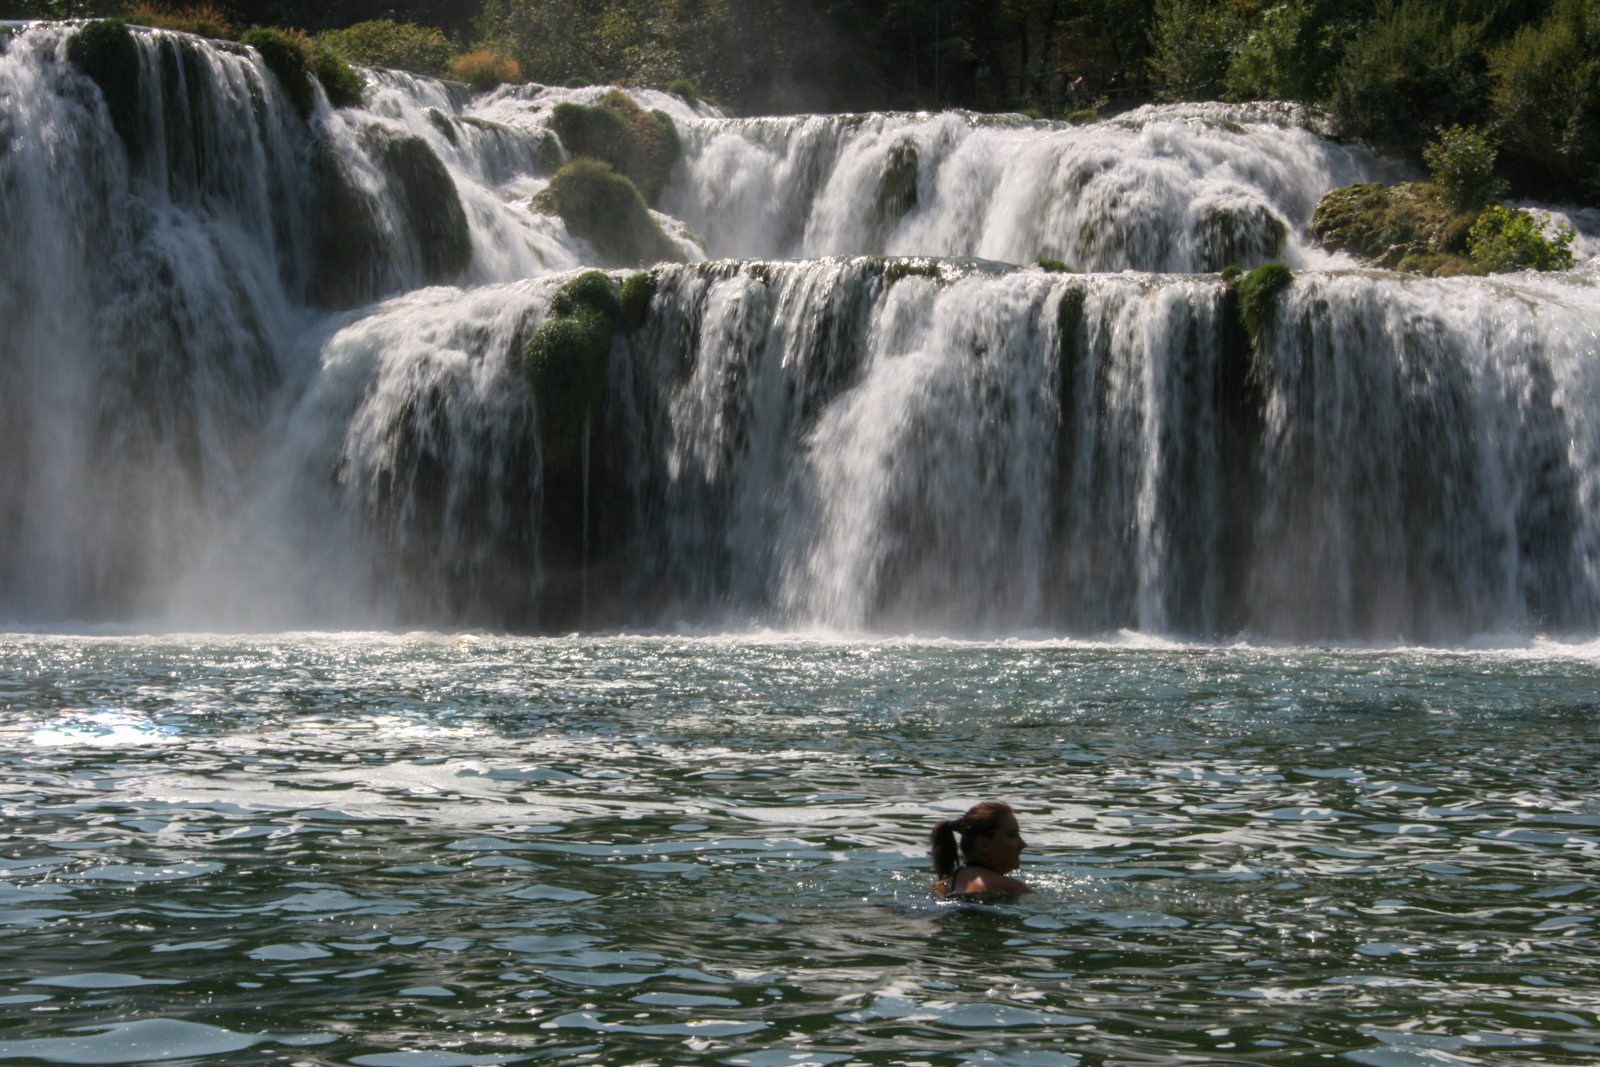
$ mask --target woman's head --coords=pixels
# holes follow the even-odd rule
[[[952,874],[960,867],[961,858],[1003,874],[1015,869],[1026,843],[1021,836],[1015,813],[1005,802],[985,801],[969,809],[961,818],[940,822],[932,831],[930,842],[934,870],[942,877]]]

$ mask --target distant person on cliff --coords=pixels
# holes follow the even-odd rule
[[[960,819],[945,820],[936,825],[929,838],[934,871],[941,877],[932,890],[939,896],[965,897],[994,894],[1020,894],[1032,892],[1031,887],[1008,874],[1019,867],[1021,853],[1026,847],[1015,813],[1005,802],[986,801],[973,806]]]

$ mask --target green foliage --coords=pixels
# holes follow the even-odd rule
[[[1248,336],[1255,340],[1277,293],[1291,284],[1293,279],[1292,270],[1280,263],[1269,263],[1253,270],[1235,283],[1240,317]]]
[[[472,254],[470,231],[458,192],[448,171],[424,139],[416,136],[397,136],[384,142],[382,154],[386,170],[398,184],[405,215],[415,237],[425,278],[431,283],[450,282],[469,265]]]
[[[276,77],[286,93],[302,115],[309,114],[314,104],[314,94],[309,80],[311,73],[310,50],[304,38],[276,28],[254,26],[241,36],[240,42],[255,49],[265,65]]]
[[[1065,117],[1066,121],[1074,125],[1081,125],[1097,121],[1099,117],[1098,111],[1094,109],[1076,109],[1068,112]]]
[[[1444,203],[1453,210],[1459,212],[1479,209],[1501,198],[1507,190],[1507,184],[1494,175],[1497,148],[1475,127],[1452,126],[1438,130],[1438,140],[1424,148],[1423,156]]]
[[[1227,77],[1235,53],[1244,40],[1247,30],[1243,9],[1235,4],[1210,0],[1155,0],[1155,25],[1151,32],[1154,55],[1151,62],[1166,83],[1161,95],[1168,100],[1196,100],[1219,99],[1227,90]]]
[[[204,3],[194,4],[177,10],[164,4],[144,0],[125,12],[124,19],[131,24],[192,34],[208,38],[232,40],[237,36],[224,15],[214,7]]]
[[[611,341],[621,310],[609,277],[598,271],[585,272],[563,286],[553,297],[548,318],[534,333],[524,352],[524,372],[535,395],[546,462],[554,466],[569,462],[580,451],[586,426],[591,424],[604,400]]]
[[[1232,96],[1239,98],[1261,98],[1315,100],[1324,96],[1334,69],[1341,57],[1343,40],[1350,27],[1339,15],[1349,7],[1335,5],[1332,0],[1285,0],[1265,9],[1241,42],[1228,67],[1225,81]]]
[[[1470,229],[1469,244],[1472,257],[1483,270],[1493,273],[1531,269],[1541,271],[1570,269],[1575,261],[1570,248],[1575,232],[1566,226],[1558,226],[1555,238],[1545,238],[1538,220],[1527,212],[1495,205],[1485,210]]]
[[[1486,72],[1482,49],[1482,28],[1478,24],[1453,22],[1444,6],[1432,0],[1392,0],[1356,34],[1333,76],[1330,110],[1343,133],[1387,146],[1421,144],[1437,128],[1452,124],[1478,122],[1485,111]]]
[[[657,288],[656,278],[651,274],[642,272],[631,275],[623,284],[620,299],[622,319],[628,332],[635,332],[642,327],[647,318],[649,307]]]
[[[1592,0],[1562,0],[1548,19],[1536,26],[1526,26],[1489,54],[1489,71],[1493,84],[1490,97],[1494,128],[1509,149],[1542,165],[1568,181],[1590,181],[1600,160],[1600,4]]]
[[[1443,201],[1438,186],[1413,182],[1389,187],[1376,183],[1364,183],[1333,190],[1318,203],[1311,226],[1323,247],[1330,251],[1343,251],[1370,261],[1373,265],[1436,274],[1450,274],[1472,269],[1463,258],[1473,214],[1455,211]],[[1409,258],[1411,266],[1401,267]]]
[[[357,107],[363,103],[364,79],[344,58],[325,48],[318,42],[312,46],[308,58],[311,72],[322,85],[332,107]]]
[[[1228,264],[1221,269],[1220,274],[1221,280],[1226,284],[1232,284],[1244,273],[1243,269],[1237,264]]]
[[[1041,257],[1034,264],[1049,273],[1077,273],[1073,268],[1061,260]]]
[[[627,93],[612,91],[603,97],[599,107],[564,102],[553,109],[550,124],[570,154],[604,162],[633,182],[648,204],[656,203],[682,153],[681,141],[671,118],[659,110],[645,112]]]
[[[567,79],[564,83],[564,88],[572,89],[584,88],[591,84],[588,78],[580,76],[575,76]]]
[[[96,83],[107,106],[113,126],[134,162],[141,157],[144,146],[144,128],[139,104],[140,62],[138,48],[125,22],[109,19],[89,22],[67,40],[67,57],[78,70]]]
[[[408,71],[428,76],[443,77],[449,74],[456,50],[440,30],[383,18],[356,23],[346,28],[327,31],[317,37],[317,43],[350,63]]]
[[[663,261],[681,262],[685,258],[680,248],[666,236],[649,213],[635,186],[625,176],[615,173],[608,164],[581,157],[560,169],[536,199],[536,206],[560,216],[574,235],[588,240],[608,263],[627,266],[640,266]]]
[[[671,81],[667,87],[667,92],[674,94],[691,104],[697,102],[698,96],[695,84],[687,78],[678,78]]]

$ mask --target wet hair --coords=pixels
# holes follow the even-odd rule
[[[936,825],[930,835],[930,847],[933,869],[941,877],[948,877],[960,868],[962,856],[970,857],[975,839],[992,836],[996,833],[1003,817],[1015,814],[1008,804],[1000,801],[984,801],[974,806],[958,819],[943,820]],[[960,835],[958,853],[957,834]]]

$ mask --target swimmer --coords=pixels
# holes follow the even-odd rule
[[[1020,894],[1033,892],[1031,888],[1008,873],[1019,867],[1021,853],[1026,846],[1013,810],[1005,802],[985,801],[971,808],[960,818],[940,822],[931,832],[930,843],[934,871],[941,877],[932,889],[938,896],[971,896],[981,894]],[[965,864],[958,862],[959,857],[965,857]],[[960,837],[958,854],[957,833]]]

